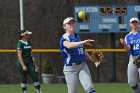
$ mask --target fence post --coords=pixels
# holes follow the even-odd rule
[[[112,57],[113,65],[112,63],[113,67],[112,65],[113,69],[112,74],[111,82],[115,82],[116,80],[116,53],[114,52],[112,53]],[[115,35],[116,37],[115,33],[111,33],[110,36],[111,34],[111,46],[114,50],[115,46],[115,40],[116,42],[115,38],[116,40]]]

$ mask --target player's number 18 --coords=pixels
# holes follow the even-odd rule
[[[84,52],[83,48],[78,48],[79,55],[83,54]]]

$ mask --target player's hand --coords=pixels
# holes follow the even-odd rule
[[[88,39],[86,40],[84,40],[84,44],[87,45],[92,46],[91,42],[94,42],[96,40]]]
[[[27,67],[25,65],[21,67],[24,69],[22,70],[27,71]]]
[[[126,43],[124,39],[125,38],[120,38],[120,40],[121,44],[125,45]]]

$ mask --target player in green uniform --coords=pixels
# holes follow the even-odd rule
[[[30,42],[28,40],[29,34],[31,34],[33,33],[28,31],[24,31],[22,32],[20,37],[21,37],[17,44],[17,66],[21,76],[21,85],[22,91],[23,93],[27,93],[27,85],[26,87],[27,79],[27,74],[29,74],[29,75],[32,79],[34,83],[34,85],[36,89],[37,93],[42,93],[40,88],[40,84],[38,80],[37,75],[35,71],[35,66],[34,59],[32,55],[32,46]]]

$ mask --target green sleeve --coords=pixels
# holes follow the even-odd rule
[[[17,46],[17,50],[22,50],[23,48],[22,43],[19,41],[18,40]]]

